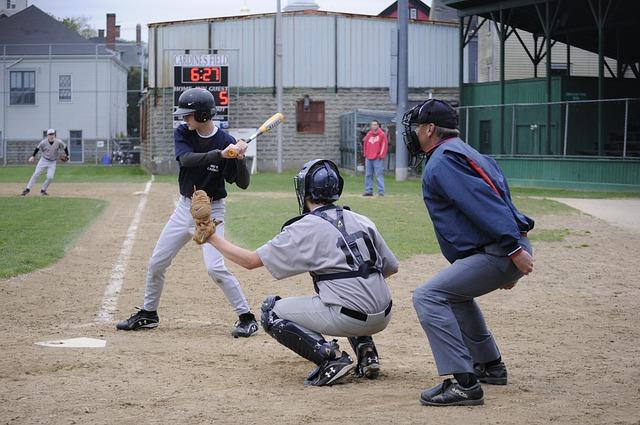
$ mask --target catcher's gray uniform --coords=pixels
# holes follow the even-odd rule
[[[398,262],[371,220],[366,217],[343,209],[344,226],[351,235],[361,232],[373,243],[369,248],[364,237],[355,238],[355,242],[364,261],[369,261],[378,272],[371,272],[367,278],[360,276],[323,280],[314,279],[318,296],[282,298],[276,302],[273,310],[279,318],[295,322],[315,332],[337,336],[355,337],[379,332],[386,327],[390,319],[389,307],[391,302],[391,296],[383,275],[393,274],[398,268]],[[281,233],[256,250],[266,268],[277,280],[305,272],[317,276],[353,271],[348,261],[350,257],[341,246],[344,237],[337,228],[325,219],[311,213],[284,227]],[[364,314],[365,320],[359,320],[343,312],[355,311]],[[336,220],[336,208],[329,208],[323,212],[330,218]]]

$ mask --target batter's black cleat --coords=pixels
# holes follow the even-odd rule
[[[42,196],[49,196],[47,192],[45,191],[47,190],[41,190],[40,192]]]
[[[353,360],[347,353],[343,351],[341,357],[329,360],[326,361],[312,372],[304,383],[305,385],[314,386],[329,386],[334,384],[349,373],[354,368]]]
[[[485,383],[492,385],[507,385],[507,370],[505,364],[502,362],[494,365],[478,364],[474,365],[474,372],[476,376],[480,382]]]
[[[130,318],[121,321],[116,324],[116,328],[119,330],[126,330],[151,329],[157,327],[159,323],[159,317],[156,311],[147,311],[141,308],[137,313],[133,314]]]
[[[476,383],[469,388],[465,388],[450,379],[446,379],[443,383],[422,392],[420,399],[421,404],[428,406],[475,406],[484,404],[483,391],[479,383]]]
[[[235,324],[233,329],[232,334],[234,338],[243,337],[248,338],[258,330],[258,325],[253,314],[247,313],[240,316],[238,321]]]
[[[21,196],[25,196],[29,194],[30,193],[30,189],[26,188],[22,191]]]

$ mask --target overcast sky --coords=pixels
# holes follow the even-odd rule
[[[95,29],[104,29],[106,25],[106,13],[116,13],[116,24],[121,25],[121,38],[135,41],[135,28],[138,23],[142,24],[142,38],[146,41],[148,37],[147,23],[239,15],[241,7],[246,4],[252,13],[263,13],[276,12],[276,0],[28,0],[28,5],[34,5],[46,12],[59,18],[68,17],[86,16]],[[315,0],[321,10],[376,15],[390,5],[395,0]],[[281,0],[283,9],[290,0]]]

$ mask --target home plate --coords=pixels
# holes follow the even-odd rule
[[[106,340],[96,339],[92,338],[80,337],[81,338],[76,338],[61,340],[55,340],[49,341],[37,342],[34,344],[46,347],[73,348],[104,348],[106,345]]]

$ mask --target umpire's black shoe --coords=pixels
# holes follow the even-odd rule
[[[443,383],[422,392],[420,400],[421,404],[428,406],[472,406],[484,404],[483,391],[479,383],[474,384],[471,388],[465,388],[450,379],[446,379]]]
[[[30,193],[30,189],[26,188],[22,191],[21,196],[25,196],[29,194]]]
[[[474,372],[480,382],[489,384],[494,385],[507,385],[507,370],[505,364],[502,362],[499,363],[494,365],[487,366],[486,364],[476,364],[474,367]]]
[[[328,386],[332,385],[345,376],[352,370],[354,366],[352,358],[347,353],[343,351],[341,357],[329,360],[326,361],[312,372],[304,383],[305,385],[316,386]]]
[[[151,329],[157,327],[159,323],[159,317],[156,311],[147,311],[141,308],[137,313],[133,314],[130,318],[121,321],[116,324],[116,328],[119,330],[128,330],[147,329]]]
[[[235,324],[233,329],[232,334],[234,338],[243,337],[249,337],[253,334],[258,331],[258,325],[255,319],[255,316],[251,313],[245,313],[239,317],[239,320]]]

